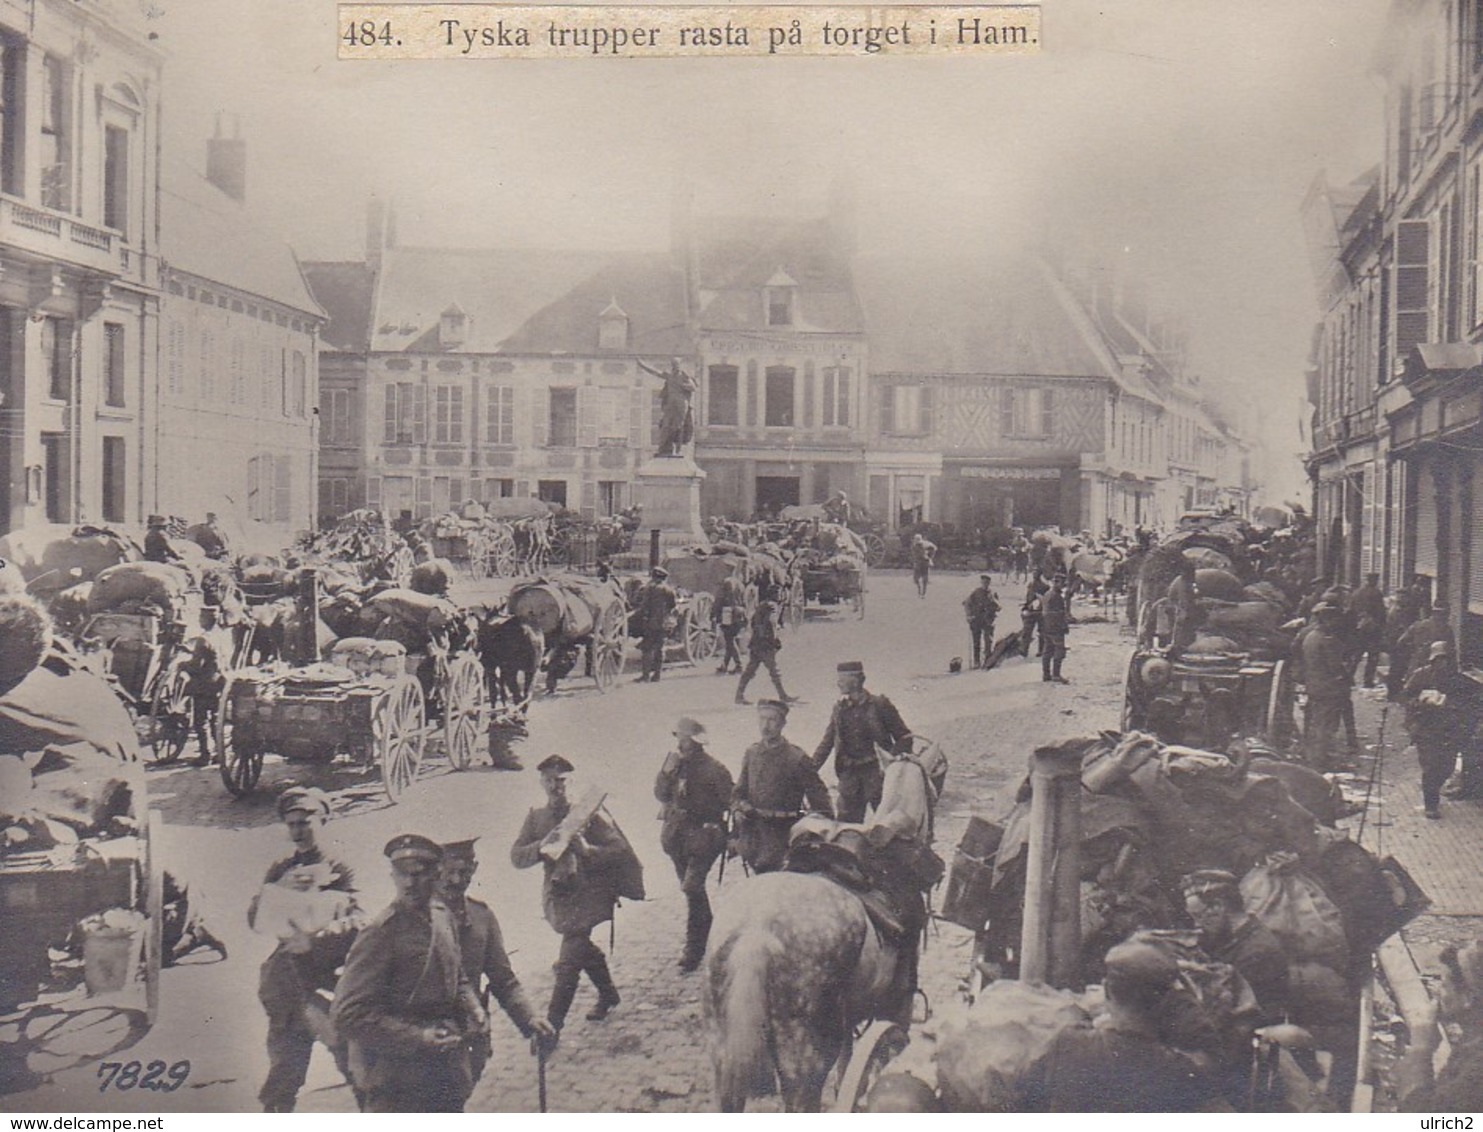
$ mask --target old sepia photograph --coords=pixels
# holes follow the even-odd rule
[[[934,7],[409,5],[302,0],[0,0],[0,1110],[49,1118],[302,1113],[1379,1113],[1483,1110],[1483,0],[1074,0]]]

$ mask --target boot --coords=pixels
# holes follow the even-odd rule
[[[679,966],[682,973],[691,973],[701,965],[707,947],[712,915],[707,898],[703,892],[692,896],[687,894],[688,907],[686,945]]]
[[[558,967],[547,1016],[552,1026],[560,1032],[578,988],[581,970]]]
[[[604,1020],[620,1002],[620,995],[611,977],[605,958],[599,953],[587,968],[587,973],[598,992],[598,1001],[586,1015],[587,1020],[595,1022]]]

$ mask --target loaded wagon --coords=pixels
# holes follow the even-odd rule
[[[816,523],[810,539],[795,565],[801,577],[804,600],[830,606],[848,603],[858,617],[864,617],[867,564],[867,549],[861,538],[848,528],[834,523]]]
[[[628,632],[628,607],[622,587],[615,581],[599,581],[578,575],[555,575],[540,577],[515,585],[507,600],[507,611],[543,634],[549,651],[565,646],[582,647],[586,653],[586,670],[603,693],[614,684],[623,669]]]
[[[469,512],[472,517],[450,513],[426,520],[419,526],[419,532],[430,546],[435,557],[443,559],[476,578],[514,576],[517,568],[517,550],[513,527],[507,522],[493,520],[475,512]]]
[[[464,618],[449,601],[403,589],[390,589],[368,600],[360,615],[365,636],[347,637],[332,644],[325,661],[293,666],[278,663],[230,672],[220,702],[215,728],[224,786],[237,797],[255,789],[268,753],[293,761],[326,763],[342,757],[367,768],[379,765],[383,787],[390,801],[397,802],[417,778],[429,738],[441,738],[445,754],[456,771],[471,766],[488,723],[488,702],[483,668],[476,657]],[[317,645],[299,654],[318,656]]]
[[[706,589],[695,592],[682,585],[674,585],[677,597],[672,626],[666,636],[665,646],[666,652],[677,652],[679,659],[692,663],[697,663],[713,657],[719,645],[719,631],[713,619],[714,595]],[[629,611],[629,637],[636,638],[641,637],[641,628],[632,617],[638,593],[646,580],[637,576],[629,576],[622,584]]]

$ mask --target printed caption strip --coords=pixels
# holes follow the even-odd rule
[[[1038,53],[1041,49],[1041,11],[1038,5],[903,6],[674,6],[622,7],[601,5],[383,4],[339,4],[339,59],[663,58],[753,56],[911,56]]]

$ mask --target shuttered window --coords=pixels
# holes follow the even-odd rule
[[[1424,472],[1419,476],[1416,511],[1416,539],[1414,572],[1435,578],[1438,572],[1437,538],[1438,528],[1437,495],[1432,477]]]
[[[1413,346],[1431,341],[1431,289],[1429,276],[1430,224],[1424,220],[1402,220],[1397,226],[1396,241],[1395,289],[1396,325],[1395,340],[1396,358],[1399,363]]]

